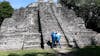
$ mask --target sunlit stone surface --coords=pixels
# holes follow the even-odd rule
[[[51,0],[48,2],[44,2],[44,0],[40,0],[36,3],[33,3],[29,4],[26,8],[22,8],[17,10],[16,9],[12,17],[10,18],[6,18],[2,24],[1,26],[0,35],[0,50],[9,49],[19,49],[36,48],[41,48],[41,43],[44,42],[44,44],[42,44],[45,48],[49,48],[51,47],[47,45],[48,40],[50,40],[51,36],[51,32],[57,32],[61,33],[62,37],[61,38],[61,43],[62,47],[68,47],[68,45],[71,45],[72,47],[76,47],[76,43],[79,47],[83,47],[86,46],[91,45],[92,40],[90,39],[96,39],[96,40],[99,45],[98,39],[96,38],[94,38],[96,34],[97,33],[89,29],[86,29],[84,22],[82,19],[82,18],[76,16],[74,11],[70,9],[70,10],[66,7],[63,6],[58,3],[58,4],[53,3],[53,2],[51,3],[52,0]],[[43,40],[40,39],[44,38],[43,39]],[[41,2],[43,3],[40,3]]]

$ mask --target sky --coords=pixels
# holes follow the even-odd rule
[[[19,9],[21,7],[25,7],[29,4],[33,2],[37,2],[37,0],[7,0],[5,1],[9,1],[11,5],[14,9]],[[58,0],[53,0],[56,2]],[[0,0],[1,3],[3,0]],[[47,0],[45,0],[45,1],[46,1]]]

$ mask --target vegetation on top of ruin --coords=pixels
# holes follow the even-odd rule
[[[89,5],[92,3],[94,3],[98,6],[100,6],[100,0],[60,0],[60,3],[69,4],[78,6]]]
[[[78,17],[82,17],[85,23],[85,26],[90,29],[93,29],[95,31],[100,32],[99,28],[100,30],[100,0],[60,0],[60,3],[63,5],[68,6],[69,10],[70,9],[73,7],[75,9],[73,9]]]

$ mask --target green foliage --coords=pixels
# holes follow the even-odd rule
[[[75,3],[75,6],[79,6],[80,4],[80,6],[87,5],[91,4],[93,2],[97,4],[99,7],[100,5],[100,0],[60,0],[60,3],[63,4],[71,4]]]
[[[13,12],[14,11],[9,2],[3,1],[5,2],[1,2],[0,5],[0,16],[4,18],[11,17],[11,16]]]
[[[0,2],[0,25],[4,19],[5,18],[11,17],[13,13],[14,10],[11,6],[9,2],[5,1],[4,2]]]
[[[98,46],[90,46],[80,49],[76,50],[74,53],[75,56],[100,56],[100,47]]]
[[[82,17],[85,23],[86,28],[92,29],[97,32],[100,32],[100,0],[73,0],[75,1],[69,0],[60,0],[61,4],[67,6],[70,10],[72,6],[74,9],[73,9],[78,17]]]
[[[97,5],[100,6],[100,0],[95,0]]]

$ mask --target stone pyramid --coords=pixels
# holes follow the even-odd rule
[[[89,45],[91,45],[91,40],[94,36],[95,38],[96,32],[93,31],[89,29],[86,29],[84,22],[82,19],[82,18],[76,16],[74,11],[70,9],[70,10],[66,7],[61,6],[61,4],[52,3],[48,2],[36,2],[38,3],[33,3],[29,4],[26,8],[23,8],[15,10],[15,11],[12,17],[10,18],[6,18],[2,24],[1,26],[0,33],[1,38],[0,41],[0,50],[9,49],[20,49],[35,48],[39,48],[43,47],[45,48],[49,48],[51,47],[47,45],[47,42],[50,40],[51,36],[51,32],[57,32],[61,33],[62,36],[60,42],[61,40],[61,43],[62,47],[66,47],[70,46],[74,47],[78,46],[79,47],[83,47]]]

